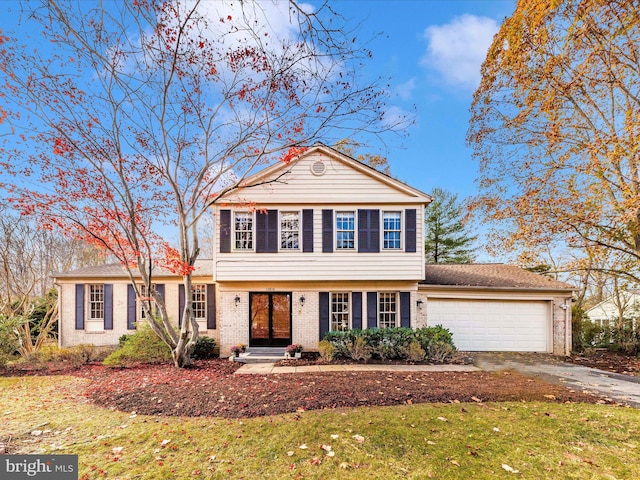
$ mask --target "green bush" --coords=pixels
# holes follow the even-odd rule
[[[148,325],[138,326],[137,331],[124,340],[123,345],[114,352],[109,355],[103,362],[104,365],[117,367],[135,363],[163,363],[171,360],[171,350],[157,335]]]
[[[0,316],[0,354],[10,357],[16,352],[19,346],[19,342],[15,330],[23,321],[22,317],[15,317],[11,318],[1,315]]]
[[[210,359],[214,357],[214,350],[216,346],[216,341],[212,337],[202,336],[197,339],[191,357],[196,360],[203,359]]]
[[[119,345],[118,343],[119,348],[123,347],[128,340],[134,335],[132,334],[124,334],[119,337]]]
[[[453,343],[452,335],[449,330],[439,325],[415,330],[405,327],[381,329],[375,328],[363,330],[358,329],[342,332],[328,332],[322,340],[332,345],[334,350],[333,354],[334,358],[354,358],[354,355],[359,360],[374,358],[383,359],[409,359],[414,362],[419,357],[432,361],[441,362],[449,358],[456,349]]]

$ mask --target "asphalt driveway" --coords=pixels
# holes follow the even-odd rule
[[[545,354],[507,353],[476,353],[475,365],[486,371],[514,370],[528,376],[541,378],[552,383],[559,383],[577,391],[592,393],[600,395],[610,400],[635,407],[640,409],[640,378],[573,364],[564,362],[560,358]]]

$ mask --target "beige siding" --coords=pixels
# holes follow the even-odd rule
[[[287,173],[275,182],[244,189],[226,197],[225,200],[231,203],[255,202],[260,205],[273,203],[275,198],[277,202],[293,204],[370,203],[406,203],[412,201],[423,202],[424,198],[408,188],[403,190],[390,186],[392,182],[386,183],[387,177],[368,172],[366,168],[359,170],[336,159],[319,153],[315,153],[301,158],[297,163],[290,165]],[[320,159],[326,166],[326,172],[322,175],[318,176],[311,173],[311,166]]]
[[[370,204],[358,206],[353,204],[345,205],[326,205],[314,207],[314,251],[305,253],[301,250],[272,253],[256,253],[252,251],[232,251],[228,253],[220,253],[219,222],[216,226],[217,233],[214,247],[215,277],[216,281],[230,281],[261,280],[284,281],[293,279],[303,281],[352,280],[413,280],[418,281],[424,278],[423,229],[423,208],[414,205],[394,206],[387,209],[383,206]],[[322,211],[325,207],[338,211],[356,211],[360,208],[372,208],[393,211],[404,211],[409,208],[416,208],[417,251],[410,253],[404,251],[404,230],[406,226],[404,215],[402,221],[401,250],[382,250],[377,253],[359,253],[357,249],[345,251],[322,252]],[[269,208],[285,211],[300,210],[284,204],[270,204]],[[380,244],[382,248],[382,226]]]

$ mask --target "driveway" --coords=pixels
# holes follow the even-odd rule
[[[640,408],[640,378],[632,376],[609,372],[597,369],[564,362],[559,358],[546,354],[504,353],[483,353],[476,354],[476,366],[487,371],[513,370],[532,377],[538,377],[552,383],[558,383],[577,391],[597,394],[609,400]]]

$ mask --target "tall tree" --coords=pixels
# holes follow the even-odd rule
[[[601,248],[622,253],[637,265],[640,260],[640,14],[637,0],[570,0],[550,2],[519,0],[514,14],[505,20],[494,40],[482,69],[482,81],[474,96],[468,140],[480,165],[480,194],[472,206],[489,221],[498,223],[503,248],[533,249],[557,240],[565,242],[571,247],[587,249]],[[625,274],[638,281],[636,268]]]
[[[463,221],[464,213],[461,205],[458,201],[457,195],[440,188],[434,188],[430,195],[434,200],[425,208],[425,254],[427,263],[471,263],[474,259],[473,247],[472,245],[476,238],[468,232]]]
[[[49,45],[34,51],[32,40],[0,35],[0,118],[5,124],[0,164],[13,203],[24,213],[38,215],[42,226],[103,247],[127,267],[131,283],[139,275],[145,288],[136,290],[153,330],[171,347],[175,366],[187,366],[199,332],[191,304],[191,274],[200,251],[198,223],[210,206],[231,189],[252,187],[244,179],[258,167],[278,159],[287,163],[317,138],[332,140],[331,133],[354,129],[376,135],[393,127],[381,122],[385,98],[376,82],[364,82],[360,75],[371,53],[361,47],[336,13],[326,6],[314,12],[309,5],[290,2],[212,2],[190,1],[78,2],[71,0],[49,0],[40,4],[25,3],[24,29],[41,33]],[[153,287],[154,267],[162,267],[182,276],[185,290],[183,321],[179,328],[170,321],[162,297]],[[164,237],[171,228],[177,232],[178,246],[171,245]]]

